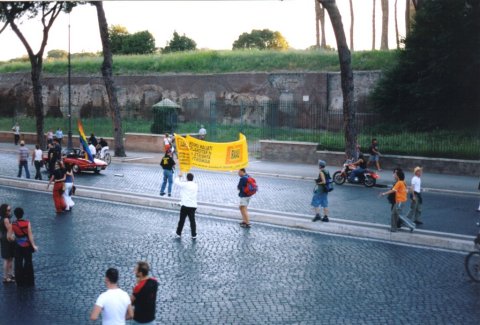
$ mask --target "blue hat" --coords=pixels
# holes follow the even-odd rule
[[[322,168],[326,167],[326,162],[323,160],[319,160],[318,163],[319,167]]]

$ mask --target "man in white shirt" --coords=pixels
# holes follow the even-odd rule
[[[411,180],[410,193],[411,203],[410,210],[407,217],[415,222],[415,224],[420,225],[424,223],[421,221],[422,205],[423,202],[421,192],[421,181],[422,167],[415,167],[414,171],[414,175]]]
[[[197,201],[198,185],[193,182],[194,176],[191,172],[187,174],[187,181],[179,181],[183,176],[181,172],[178,177],[175,178],[174,183],[175,184],[180,187],[181,206],[180,213],[180,217],[176,232],[177,238],[180,238],[184,225],[187,215],[190,223],[192,239],[196,239],[197,234],[196,231],[195,213],[197,206]]]
[[[198,133],[199,135],[199,139],[201,140],[205,140],[207,133],[206,128],[205,130],[204,125],[201,125],[201,126]]]
[[[114,268],[110,268],[106,271],[105,282],[108,290],[101,294],[98,298],[94,306],[90,316],[90,320],[97,320],[100,314],[102,314],[102,325],[121,325],[126,324],[125,319],[133,319],[133,311],[129,295],[124,291],[118,287],[117,283],[119,277],[118,270]]]
[[[96,154],[96,149],[94,145],[90,142],[88,142],[88,147],[93,158],[95,158]]]

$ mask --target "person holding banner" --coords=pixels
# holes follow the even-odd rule
[[[192,239],[196,239],[197,234],[196,229],[195,212],[197,208],[197,201],[198,185],[193,182],[194,176],[191,172],[186,175],[187,181],[179,181],[183,177],[181,172],[178,177],[175,178],[175,185],[179,186],[180,190],[181,206],[180,213],[180,217],[177,228],[176,233],[177,238],[181,237],[182,232],[187,215],[188,216],[190,224]]]
[[[172,157],[172,153],[169,149],[165,154],[160,163],[160,164],[163,169],[163,181],[160,192],[160,196],[164,196],[167,183],[168,181],[168,194],[169,198],[171,196],[173,180],[174,167],[176,163]]]

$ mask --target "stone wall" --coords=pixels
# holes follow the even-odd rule
[[[128,118],[143,117],[149,118],[151,114],[151,106],[164,98],[168,98],[180,104],[183,110],[199,115],[208,115],[208,110],[212,103],[220,102],[228,106],[247,105],[260,106],[265,102],[280,101],[288,108],[288,103],[302,103],[324,108],[334,111],[341,111],[342,101],[339,73],[314,72],[284,73],[237,73],[215,74],[175,74],[124,76],[114,77],[119,102],[124,116]],[[76,75],[71,77],[71,95],[72,115],[83,117],[105,116],[108,111],[108,99],[101,75]],[[33,115],[33,104],[30,73],[12,73],[10,74],[0,74],[0,112],[1,116]],[[66,116],[68,109],[68,89],[66,76],[55,76],[45,74],[43,78],[43,90],[44,114],[48,116]],[[354,72],[355,99],[360,113],[368,110],[367,96],[380,76],[380,72]]]
[[[330,166],[341,166],[346,158],[344,152],[317,151],[317,143],[311,143],[280,141],[260,140],[261,152],[261,159],[272,161],[316,164],[319,159],[326,160]],[[462,175],[480,176],[480,161],[476,160],[462,160],[438,158],[418,157],[387,155],[382,155],[381,160],[382,169],[391,170],[399,166],[406,170],[413,170],[414,167],[421,166],[430,172],[435,173]],[[370,155],[365,154],[366,158]]]

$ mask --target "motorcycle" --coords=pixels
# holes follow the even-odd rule
[[[371,187],[375,186],[377,178],[380,178],[380,175],[373,171],[368,169],[365,169],[364,173],[355,178],[355,182],[351,182],[349,179],[351,172],[356,168],[352,164],[353,160],[346,160],[343,165],[342,169],[337,171],[333,175],[333,182],[338,185],[342,185],[347,181],[354,184],[364,184],[365,187]]]

